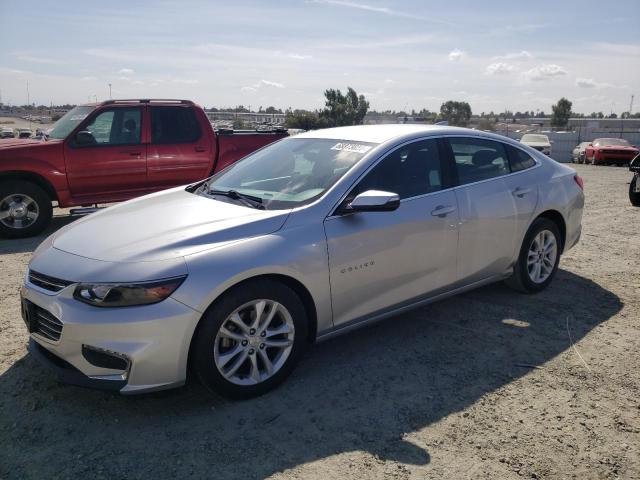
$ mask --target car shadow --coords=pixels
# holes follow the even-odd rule
[[[517,294],[498,283],[415,310],[313,347],[294,373],[279,389],[256,399],[233,402],[213,396],[193,381],[181,389],[134,397],[126,397],[59,384],[27,354],[0,376],[1,415],[0,474],[4,478],[46,477],[52,472],[64,477],[101,474],[107,477],[171,477],[261,478],[337,454],[364,450],[377,459],[424,466],[432,462],[427,445],[413,442],[410,434],[477,403],[482,397],[518,379],[570,349],[571,341],[576,342],[622,309],[620,298],[592,281],[561,269],[550,288],[537,295]],[[583,375],[581,364],[572,357],[565,367]]]
[[[0,237],[0,254],[27,253],[34,251],[41,242],[54,232],[72,222],[82,217],[79,216],[62,215],[57,215],[52,218],[51,223],[44,232],[37,236],[27,238],[9,239]]]

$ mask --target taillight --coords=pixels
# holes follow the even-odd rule
[[[580,188],[582,190],[584,190],[584,182],[582,178],[582,177],[577,174],[575,176],[574,174],[574,179],[577,184]]]

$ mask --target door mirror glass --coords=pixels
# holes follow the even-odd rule
[[[76,133],[75,140],[76,145],[89,145],[97,143],[93,135],[90,131],[83,130]]]
[[[398,194],[390,192],[375,190],[368,190],[356,196],[352,201],[348,203],[341,209],[341,213],[367,212],[380,211],[392,211],[397,209],[400,204],[400,198]]]

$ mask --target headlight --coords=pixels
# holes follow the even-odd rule
[[[79,284],[74,291],[74,298],[88,304],[99,307],[122,307],[153,304],[160,302],[172,294],[182,283],[187,275],[183,276],[143,283],[119,284],[109,284],[105,283],[95,284]]]

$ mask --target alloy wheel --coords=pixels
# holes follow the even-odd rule
[[[217,369],[225,379],[237,385],[254,385],[269,379],[279,371],[286,362],[291,352],[294,342],[295,330],[292,316],[285,306],[275,301],[267,299],[257,299],[240,306],[227,317],[220,327],[214,341],[214,360]]]
[[[548,230],[541,230],[533,239],[530,245],[527,258],[527,269],[530,279],[535,283],[540,284],[547,280],[554,270],[558,252],[557,240],[554,234]]]
[[[18,193],[7,196],[0,202],[0,222],[7,227],[14,229],[21,229],[29,227],[38,219],[39,213],[39,208],[37,203],[34,199],[27,195]]]

